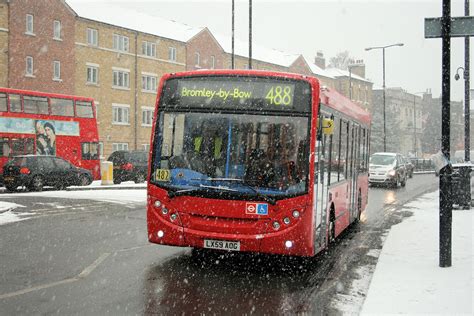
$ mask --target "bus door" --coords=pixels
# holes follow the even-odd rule
[[[315,179],[314,177],[315,185],[314,189],[315,221],[315,250],[325,247],[329,243],[326,239],[327,235],[328,223],[327,204],[329,176],[330,136],[323,133],[321,126],[323,120],[318,118],[319,125],[316,144],[315,167]],[[324,116],[320,116],[321,119]]]
[[[351,157],[350,162],[350,174],[351,180],[350,178],[351,185],[350,202],[350,206],[349,208],[351,216],[351,222],[357,215],[357,209],[358,187],[358,172],[360,148],[359,125],[355,124],[352,124],[351,129],[351,134],[350,143],[351,149],[350,153]]]

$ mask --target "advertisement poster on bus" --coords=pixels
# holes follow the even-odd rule
[[[43,155],[56,155],[56,135],[67,136],[79,136],[79,123],[77,122],[53,120],[39,120],[15,118],[0,118],[0,132],[4,133],[21,134],[36,134],[36,154]]]

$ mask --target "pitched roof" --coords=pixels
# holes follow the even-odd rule
[[[349,77],[349,71],[336,68],[326,68],[325,71],[331,75],[336,78],[339,77]],[[371,81],[365,78],[361,77],[357,75],[352,72],[351,74],[351,78],[355,79],[369,83],[373,83]]]
[[[154,35],[179,41],[186,42],[204,29],[204,27],[195,27],[171,20],[165,19],[139,12],[102,2],[93,2],[77,0],[67,0],[69,4],[79,17],[109,24]]]

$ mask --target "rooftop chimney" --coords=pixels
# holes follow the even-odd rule
[[[315,60],[314,63],[315,64],[322,69],[324,69],[326,68],[325,59],[322,51],[318,51],[316,54]]]
[[[363,78],[365,78],[365,65],[363,60],[361,59],[357,60],[356,59],[354,63],[350,65],[351,71],[354,74]]]

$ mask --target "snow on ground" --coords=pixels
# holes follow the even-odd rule
[[[61,190],[57,190],[37,192],[26,192],[2,194],[1,197],[18,197],[20,193],[23,196],[33,196],[50,197],[63,198],[86,199],[111,202],[112,203],[122,204],[135,203],[146,203],[146,183],[141,183],[137,184],[133,182],[124,182],[118,185],[101,185],[101,181],[94,181],[91,185],[83,187],[74,187],[76,186],[69,187],[67,191]]]
[[[13,209],[18,208],[22,208],[25,206],[17,204],[3,201],[0,201],[0,225],[2,225],[28,219],[28,217],[24,217],[29,213],[22,213],[12,212]]]
[[[421,198],[406,205],[415,214],[401,223],[392,227],[383,247],[361,313],[366,314],[460,314],[473,315],[473,268],[473,210],[453,210],[452,237],[452,266],[447,268],[439,268],[439,191],[425,195]]]

